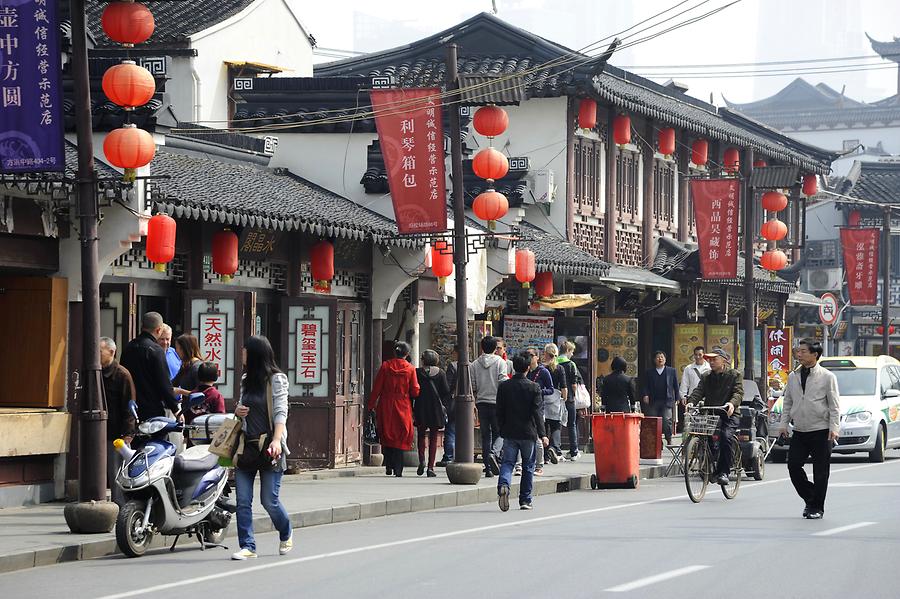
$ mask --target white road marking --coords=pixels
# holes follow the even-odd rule
[[[829,536],[841,533],[847,531],[865,527],[870,526],[876,524],[876,522],[860,522],[858,523],[844,526],[813,533],[812,536]]]
[[[840,483],[830,484],[829,487],[832,488],[838,487],[843,488],[870,487],[900,487],[900,483],[868,483],[862,482],[860,483]]]
[[[681,576],[706,569],[712,567],[707,565],[693,565],[636,580],[628,583],[605,589],[608,592],[626,592],[630,591]]]
[[[610,511],[686,499],[686,494],[680,494],[668,497],[577,511],[461,530],[359,547],[338,551],[292,559],[285,559],[249,567],[238,567],[231,570],[133,590],[122,593],[103,596],[96,599],[122,599],[180,587],[184,585],[197,584],[218,579],[302,563],[382,549],[431,541],[487,531],[496,530]],[[868,464],[832,470],[831,475],[839,473],[894,464],[900,464],[900,460],[887,462]],[[789,477],[778,479],[756,482],[741,488],[752,489],[772,484],[789,481]]]

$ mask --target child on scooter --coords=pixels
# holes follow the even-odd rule
[[[198,373],[198,387],[195,392],[203,393],[204,397],[203,401],[197,404],[191,406],[185,411],[187,423],[191,421],[198,416],[206,414],[217,413],[225,413],[225,405],[224,398],[215,386],[218,376],[218,368],[215,363],[205,362],[199,366]]]

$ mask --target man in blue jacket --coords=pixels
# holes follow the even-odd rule
[[[643,385],[642,410],[645,415],[651,417],[661,417],[663,421],[663,433],[667,444],[671,446],[672,424],[672,409],[679,397],[679,387],[675,368],[666,365],[666,353],[657,350],[654,355],[654,367],[646,371],[643,378]]]

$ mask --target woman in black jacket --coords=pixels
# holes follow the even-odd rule
[[[632,412],[632,405],[635,400],[635,395],[633,379],[625,374],[628,365],[623,358],[616,356],[611,363],[612,373],[603,379],[601,386],[601,403],[607,413],[616,412],[623,412],[628,413]]]
[[[418,368],[416,373],[420,388],[420,395],[414,399],[413,418],[417,431],[417,445],[419,460],[417,472],[419,476],[426,472],[425,459],[425,441],[427,432],[428,444],[428,456],[427,477],[436,477],[434,470],[438,436],[440,431],[445,427],[447,419],[447,408],[450,404],[451,396],[445,373],[439,366],[439,356],[434,350],[426,350],[422,356],[422,367]]]

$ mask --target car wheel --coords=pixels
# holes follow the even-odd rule
[[[874,449],[869,452],[869,462],[884,462],[885,456],[885,443],[884,426],[879,425]]]

